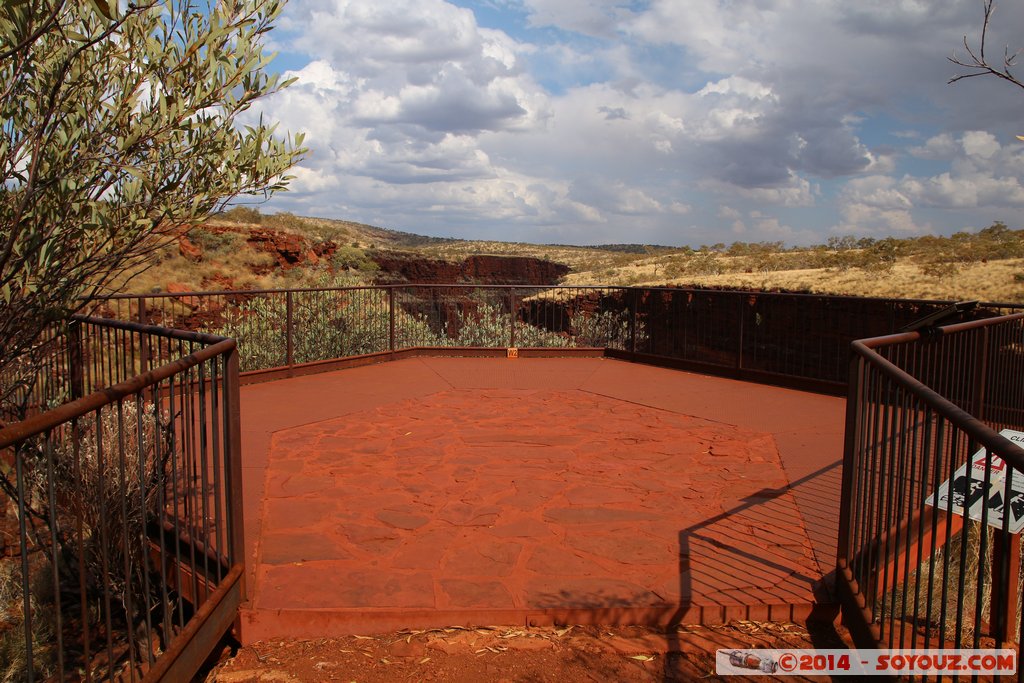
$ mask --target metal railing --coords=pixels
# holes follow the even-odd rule
[[[238,340],[244,372],[263,371],[417,347],[446,348],[602,348],[611,355],[836,393],[845,389],[850,343],[856,339],[892,333],[905,324],[946,306],[950,302],[676,288],[442,285],[386,285],[369,287],[197,292],[115,296],[96,302],[98,315],[231,336]],[[995,315],[1022,308],[1011,304],[989,304],[972,315]]]
[[[37,381],[23,386],[19,404],[25,418],[0,430],[0,520],[6,541],[0,552],[0,609],[8,626],[0,634],[5,680],[67,679],[100,680],[189,680],[234,621],[243,596],[244,557],[241,500],[238,357],[234,340],[125,322],[77,316],[64,332],[50,336],[37,368]]]
[[[1018,314],[855,342],[851,362],[838,553],[837,582],[847,621],[880,647],[984,647],[1021,641],[1021,602],[1020,527],[1024,522],[1024,434],[996,430],[1024,430],[1024,394],[1024,314]]]
[[[988,517],[958,525],[951,508],[922,502],[981,445],[1004,458],[1015,472],[1024,463],[1019,448],[969,416],[967,409],[998,428],[1020,426],[1021,315],[953,326],[928,341],[916,333],[854,344],[855,364],[849,373],[849,348],[854,339],[886,333],[948,304],[944,302],[665,288],[433,285],[391,285],[367,287],[173,293],[112,297],[92,302],[92,315],[42,340],[33,357],[36,372],[21,384],[2,378],[26,419],[0,431],[10,521],[18,547],[0,560],[11,584],[20,586],[18,613],[28,678],[86,671],[85,678],[180,677],[198,664],[234,618],[243,595],[238,403],[239,370],[257,373],[319,368],[338,359],[385,356],[409,349],[597,348],[612,356],[833,391],[852,381],[840,548],[840,582],[876,640],[938,642],[1016,637],[1020,611],[998,606],[1019,603],[1019,548],[1008,528],[989,530]],[[1021,307],[991,304],[972,313],[993,316]],[[949,601],[953,585],[971,599]],[[993,556],[974,567],[966,559]],[[989,465],[982,484],[995,481]]]

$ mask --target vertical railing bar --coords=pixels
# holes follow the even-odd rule
[[[95,424],[98,492],[99,512],[99,526],[102,572],[104,577],[110,576],[109,540],[106,533],[108,524],[106,500],[107,496],[106,469],[106,456],[104,452],[103,425],[102,408],[95,411],[96,420]],[[108,663],[111,668],[111,677],[114,663],[111,594],[109,581],[103,581],[103,589]]]
[[[207,409],[205,361],[196,366],[198,381],[198,416],[199,444],[200,502],[199,512],[200,516],[201,535],[196,534],[208,551],[202,553],[204,580],[201,584],[203,589],[201,600],[197,595],[197,604],[205,602],[207,595],[206,588],[209,575],[210,539],[208,520],[209,516],[208,467],[208,442],[206,413]]]
[[[983,598],[986,570],[991,568],[987,557],[988,553],[989,519],[989,507],[986,503],[982,509],[981,519],[979,525],[979,557],[976,586],[973,645],[974,649],[980,647],[982,617],[984,616]],[[992,472],[992,459],[993,453],[986,452],[982,491],[987,498],[990,489]],[[972,445],[968,452],[968,457],[972,459],[976,448]],[[968,465],[968,470],[972,469],[973,462]],[[1007,506],[1010,499],[1006,499]],[[1009,513],[1008,506],[1005,513]]]
[[[181,535],[181,514],[179,505],[181,494],[179,486],[178,465],[178,458],[179,448],[184,447],[179,442],[179,430],[176,426],[184,419],[183,407],[176,410],[177,405],[180,401],[176,399],[175,388],[179,379],[172,377],[168,389],[168,399],[170,418],[168,441],[171,470],[171,483],[173,515],[172,519],[176,582],[178,597],[178,610],[176,610],[178,616],[179,628],[184,628],[184,618],[183,611],[180,607],[183,600],[181,593],[183,583],[183,565],[180,539]]]
[[[223,486],[222,476],[220,412],[221,406],[220,395],[224,388],[223,383],[223,376],[219,371],[221,360],[221,355],[211,359],[211,408],[212,450],[211,457],[213,473],[214,499],[214,511],[215,547],[218,557],[226,556],[224,545],[224,520],[222,506]],[[224,568],[219,560],[216,564],[218,585],[223,579]]]
[[[152,427],[153,431],[154,476],[156,495],[156,510],[157,538],[159,549],[159,561],[163,630],[164,634],[171,634],[172,614],[167,575],[168,555],[166,544],[166,499],[165,464],[162,449],[162,439],[163,435],[161,421],[160,384],[156,383],[150,388],[153,411]]]
[[[851,521],[854,517],[855,500],[853,494],[855,462],[857,458],[856,450],[857,446],[855,439],[860,425],[860,410],[863,387],[861,380],[861,370],[863,363],[859,354],[851,354],[849,365],[844,442],[844,449],[838,530],[837,559],[839,563],[851,560],[850,545]]]
[[[969,536],[970,522],[965,510],[963,527],[960,533],[962,537],[961,541],[957,583],[957,596],[964,597],[967,575],[966,567]],[[958,599],[957,606],[955,628],[956,626],[955,647],[959,648],[963,646],[963,632],[964,602]],[[965,491],[969,492],[972,488],[971,484],[972,474],[972,467],[968,466],[966,472]],[[972,449],[972,442],[968,440],[967,454],[969,458]],[[958,429],[956,443],[960,443],[960,433]]]
[[[886,450],[888,430],[888,406],[886,397],[888,385],[879,383],[879,403],[876,409],[879,413],[874,426],[875,432],[871,441],[873,445],[871,458],[872,468],[871,478],[872,486],[868,524],[869,537],[867,558],[869,571],[873,572],[878,561],[879,547],[878,540],[885,521],[882,517],[884,504],[884,484],[881,473],[883,469],[882,461]],[[877,576],[873,575],[872,580],[868,583],[866,596],[873,605],[877,591]],[[879,427],[881,427],[881,436],[879,436]]]
[[[848,440],[851,448],[850,471],[848,475],[844,470],[843,476],[850,478],[852,489],[851,494],[850,527],[846,534],[853,537],[847,543],[847,555],[851,573],[857,579],[860,586],[865,586],[860,574],[863,564],[863,553],[859,552],[863,544],[863,517],[866,510],[867,482],[870,475],[867,469],[867,435],[871,430],[873,413],[869,408],[873,387],[871,367],[860,355],[851,355],[851,371],[855,370],[859,387],[857,399],[849,409],[853,411],[857,427]]]
[[[736,368],[741,371],[744,367],[744,329],[745,325],[744,296],[742,293],[737,293],[736,297],[738,305],[737,308],[738,329],[737,334],[737,347]]]
[[[285,329],[286,351],[285,365],[291,369],[294,365],[294,350],[293,327],[294,323],[293,300],[293,292],[289,289],[286,293],[286,312]]]
[[[57,656],[58,678],[63,680],[65,668],[63,640],[63,611],[60,586],[60,568],[61,564],[60,555],[60,523],[57,510],[57,498],[55,488],[55,474],[53,433],[51,430],[43,441],[45,453],[48,502],[48,510],[51,550],[50,564],[53,583],[54,597],[55,635],[57,643]]]
[[[858,522],[855,527],[856,536],[855,541],[858,551],[854,556],[855,564],[855,573],[863,595],[867,600],[868,590],[867,573],[869,552],[868,536],[873,510],[873,491],[874,485],[873,470],[876,448],[876,438],[880,406],[878,399],[879,385],[873,366],[865,364],[865,394],[867,401],[865,408],[864,428],[860,439],[858,475],[861,481],[859,488],[861,493],[857,508]],[[867,607],[873,611],[873,607],[869,603]]]
[[[1004,503],[1002,523],[999,528],[994,530],[991,597],[990,602],[990,613],[991,635],[1000,643],[1010,642],[1013,638],[1010,632],[1010,626],[1014,620],[1010,614],[1016,610],[1017,599],[1014,591],[1010,591],[1011,573],[1011,554],[1013,550],[1012,536],[1009,532],[1010,510],[1009,503],[1011,499],[1013,479],[1018,478],[1018,473],[1008,462],[1004,461],[1005,473],[1004,485],[1002,492]],[[1013,576],[1012,580],[1015,585],[1017,577]]]
[[[226,489],[230,494],[227,507],[230,539],[230,560],[232,565],[244,562],[245,555],[242,498],[242,479],[240,442],[241,434],[239,396],[238,353],[237,348],[226,352],[225,360],[226,364],[224,408],[227,421],[225,454],[226,464]],[[244,600],[245,592],[243,583],[241,593]]]
[[[182,395],[186,414],[184,448],[183,452],[184,464],[187,475],[185,484],[186,494],[186,529],[191,541],[188,545],[188,554],[193,598],[199,602],[200,589],[196,557],[196,542],[198,527],[195,519],[198,513],[198,495],[196,491],[197,480],[196,445],[196,425],[194,368],[189,368],[182,373],[183,381],[187,383],[187,391]]]
[[[118,461],[118,476],[119,494],[122,519],[121,528],[121,540],[123,551],[125,589],[123,599],[127,624],[128,652],[130,667],[130,680],[135,680],[137,665],[136,661],[134,625],[132,622],[134,617],[132,589],[132,577],[130,557],[129,526],[129,516],[126,474],[126,448],[124,436],[124,418],[123,401],[119,399],[116,403],[116,412]]]
[[[948,601],[950,554],[949,549],[952,538],[952,524],[946,523],[943,547],[943,577],[940,601],[940,623],[939,634],[940,642],[947,640],[946,636],[948,621]],[[955,444],[951,445],[950,440],[946,435],[946,419],[940,416],[937,425],[937,447],[941,449],[942,459],[946,464],[947,478],[952,488],[953,477],[956,467]],[[947,520],[953,520],[953,495],[947,496],[946,515]]]
[[[141,596],[149,645],[145,648],[148,662],[151,666],[153,662],[153,649],[152,645],[153,629],[150,605],[152,595],[148,565],[148,543],[146,531],[146,526],[149,518],[147,504],[148,483],[149,479],[146,475],[147,446],[144,435],[145,407],[142,392],[135,393],[136,411],[136,428],[139,487],[140,524],[139,531],[140,559],[140,569],[143,580],[143,596]]]
[[[68,327],[68,345],[69,357],[68,361],[70,373],[70,394],[72,401],[85,395],[84,389],[82,335],[81,323],[74,321]]]
[[[916,564],[919,573],[915,586],[915,606],[911,647],[917,647],[917,640],[921,598],[920,593],[921,585],[920,568],[923,563],[924,544],[920,540],[924,535],[926,512],[931,514],[930,540],[931,550],[929,557],[929,563],[927,585],[927,599],[925,615],[925,631],[923,647],[928,648],[932,626],[931,619],[931,601],[934,583],[934,569],[938,508],[938,499],[933,506],[926,506],[923,498],[919,506],[919,516],[917,554]],[[930,407],[924,406],[924,434],[922,440],[921,479],[923,487],[928,481],[930,472],[932,472],[932,485],[930,489],[937,498],[938,486],[938,467],[932,465],[931,448],[932,417]]]
[[[881,592],[877,595],[881,600],[883,611],[886,594],[888,589],[889,571],[884,565],[890,556],[890,547],[894,540],[888,530],[894,526],[893,515],[895,511],[896,479],[894,469],[898,450],[896,433],[898,429],[897,402],[901,393],[898,387],[893,387],[890,383],[890,391],[886,398],[887,404],[885,421],[886,427],[887,456],[883,472],[885,473],[884,514],[880,507],[879,524],[876,530],[876,539],[884,533],[885,537],[881,555],[883,566]],[[887,633],[889,646],[894,648],[894,631],[890,624],[895,620],[891,610],[887,617],[891,627],[879,631]],[[893,396],[892,389],[896,389],[896,396]],[[892,553],[895,554],[895,546]]]
[[[91,650],[91,625],[89,619],[86,573],[84,528],[81,510],[75,516],[79,582],[78,586],[82,619],[83,655],[83,662],[88,663],[92,661]],[[75,481],[82,482],[83,478],[81,462],[81,445],[82,437],[78,417],[71,420],[72,444],[72,471]],[[87,683],[92,680],[92,667],[87,664],[82,667],[85,679]]]
[[[901,504],[905,507],[907,520],[912,519],[914,514],[920,517],[924,512],[924,491],[925,481],[924,476],[919,477],[915,475],[918,464],[918,437],[922,424],[915,398],[908,391],[903,405],[904,417],[904,435],[910,429],[909,456],[906,469],[907,491],[905,498],[901,493]],[[906,605],[907,593],[910,581],[910,567],[911,545],[918,546],[920,553],[921,541],[920,535],[914,545],[910,541],[913,530],[907,523],[903,555],[903,617],[900,624],[900,644],[905,643]],[[910,638],[914,638],[916,634],[912,631]],[[916,621],[911,626],[916,629]],[[920,564],[914,566],[917,571]],[[905,435],[902,442],[906,442]],[[905,516],[901,514],[901,519]]]
[[[26,671],[27,677],[30,682],[35,680],[33,636],[33,614],[30,590],[31,578],[29,562],[29,543],[26,518],[29,506],[25,483],[25,476],[24,453],[16,449],[14,455],[15,463],[16,487],[18,495],[18,528],[21,557],[22,587],[22,601],[23,605]],[[43,438],[49,438],[48,432]]]

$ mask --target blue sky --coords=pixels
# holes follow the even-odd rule
[[[291,131],[304,130],[311,150],[289,192],[274,198],[262,210],[353,220],[429,235],[565,243],[643,242],[675,245],[741,241],[824,242],[830,235],[899,236],[979,229],[999,220],[1024,228],[1024,147],[1014,136],[1024,132],[1024,90],[984,77],[946,84],[958,69],[946,59],[966,36],[975,42],[982,17],[982,0],[388,0],[291,0],[271,40],[280,55],[272,67],[298,79],[294,85],[260,104],[258,112]],[[988,49],[1000,56],[1005,45],[1024,45],[1024,3],[1003,0],[997,7]]]

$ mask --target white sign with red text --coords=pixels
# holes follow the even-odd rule
[[[1005,516],[1009,516],[1008,531],[1014,535],[1024,530],[1024,474],[1012,471],[1000,457],[988,454],[983,447],[978,451],[954,473],[953,477],[943,482],[935,493],[926,499],[926,504],[980,521],[987,507],[987,524],[1002,529]],[[1024,447],[1024,432],[1004,428],[999,434]],[[990,468],[988,487],[985,486],[986,465]],[[1011,484],[1007,488],[1008,478]]]

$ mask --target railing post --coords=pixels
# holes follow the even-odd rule
[[[225,354],[224,395],[225,441],[223,450],[225,461],[225,484],[228,530],[228,541],[231,565],[245,564],[245,540],[243,516],[243,492],[240,414],[240,391],[238,350],[236,346]],[[245,600],[246,592],[244,571],[240,581],[241,600]]]
[[[389,323],[389,350],[393,352],[396,350],[396,333],[395,292],[395,288],[392,284],[388,289]]]
[[[861,356],[851,348],[849,367],[849,379],[846,408],[844,448],[841,483],[837,549],[836,553],[837,563],[836,581],[844,580],[842,571],[849,558],[849,541],[851,533],[854,477],[857,456],[861,404],[863,397],[863,361]]]
[[[1020,536],[997,529],[993,535],[992,574],[991,621],[992,631],[991,636],[1000,644],[1010,644],[1016,641],[1018,590],[1017,578],[1020,574]]]
[[[150,368],[150,356],[147,336],[139,334],[140,360],[140,371],[143,373],[148,372]],[[146,302],[144,297],[140,296],[137,300],[138,304],[138,322],[143,325],[147,324],[147,317]]]
[[[513,287],[509,289],[510,327],[510,340],[509,347],[513,349],[516,345],[516,311],[515,288]]]
[[[736,369],[743,369],[744,335],[745,324],[744,305],[744,293],[737,294],[738,308],[737,314],[738,322],[737,357],[736,355]]]
[[[629,308],[629,349],[631,353],[636,353],[637,341],[637,329],[639,294],[640,290],[636,288],[628,288],[627,305]]]
[[[992,582],[991,613],[991,636],[1000,643],[1009,644],[1016,640],[1018,592],[1018,577],[1020,573],[1020,536],[997,529],[993,535],[991,578]],[[987,390],[987,382],[990,342],[990,327],[982,327],[980,353],[974,354],[976,361],[973,385],[975,391],[972,397],[972,416],[980,420],[985,420],[985,394]],[[1018,476],[1011,467],[1007,473],[1014,477]],[[1004,509],[1004,515],[1008,515],[1008,509]]]
[[[75,400],[84,396],[84,364],[81,323],[73,321],[68,327],[69,344],[68,342],[71,399]]]
[[[291,289],[286,292],[286,364],[290,369],[294,364],[293,318],[293,293]]]

